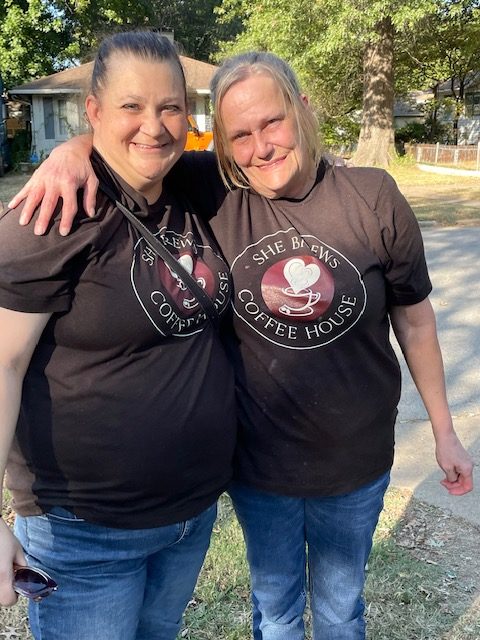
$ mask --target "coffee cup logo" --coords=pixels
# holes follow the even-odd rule
[[[261,287],[262,295],[266,305],[276,317],[295,319],[301,322],[314,320],[326,311],[332,300],[334,292],[334,285],[333,278],[328,267],[315,257],[306,255],[282,260],[270,267],[264,274]]]
[[[236,316],[269,342],[288,349],[316,349],[337,340],[354,326],[363,315],[366,304],[366,289],[360,271],[345,254],[313,235],[300,235],[293,227],[264,236],[248,246],[232,260],[231,271],[236,286],[233,309]]]
[[[165,262],[164,266],[167,267],[176,282],[176,286],[181,292],[185,292],[177,301],[185,310],[192,311],[201,307],[194,296],[192,296],[187,287],[180,277]],[[207,278],[209,283],[208,292],[211,296],[214,289],[213,276],[204,263],[200,259],[194,276],[197,283],[202,289],[207,289]],[[178,259],[178,261],[188,274],[192,275],[194,271],[194,262],[193,257],[189,254],[183,254]]]

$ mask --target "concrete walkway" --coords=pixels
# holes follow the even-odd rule
[[[473,457],[476,465],[480,463],[480,227],[450,228],[422,228],[429,268],[434,289],[430,297],[436,314],[439,336],[445,365],[448,395],[457,432]],[[411,488],[416,497],[451,512],[455,516],[463,517],[480,527],[480,501],[478,488],[480,481],[477,467],[476,482],[477,486],[472,493],[462,497],[451,496],[438,482],[443,476],[436,463],[434,452],[434,442],[427,416],[400,352],[397,347],[403,375],[403,389],[396,429],[396,454],[392,475],[393,486]]]

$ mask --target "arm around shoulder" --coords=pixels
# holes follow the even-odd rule
[[[83,187],[84,191],[83,202],[85,211],[89,215],[93,216],[95,212],[95,203],[98,181],[90,162],[90,156],[92,149],[92,137],[89,133],[71,139],[55,148],[47,159],[43,162],[23,188],[9,203],[9,208],[14,208],[24,200],[25,202],[19,224],[28,224],[38,206],[40,205],[39,215],[35,224],[34,231],[38,236],[44,233],[53,214],[58,200],[62,198],[63,202],[60,229],[62,235],[68,235],[77,210],[77,190]]]

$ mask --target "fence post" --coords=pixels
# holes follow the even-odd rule
[[[417,150],[416,148],[417,154],[416,162],[419,163],[421,162],[422,153],[422,149],[418,144],[417,146]]]
[[[459,151],[458,147],[455,147],[454,152],[454,164],[457,165],[458,163],[459,155]]]
[[[434,163],[437,164],[438,162],[439,152],[440,144],[438,141],[436,144],[435,155],[435,159]]]

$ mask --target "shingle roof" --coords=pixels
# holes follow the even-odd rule
[[[9,90],[10,94],[78,93],[87,91],[93,67],[93,61],[82,65],[64,70],[15,87]],[[185,71],[188,93],[204,93],[209,91],[210,81],[217,67],[213,65],[184,56],[179,56]]]

